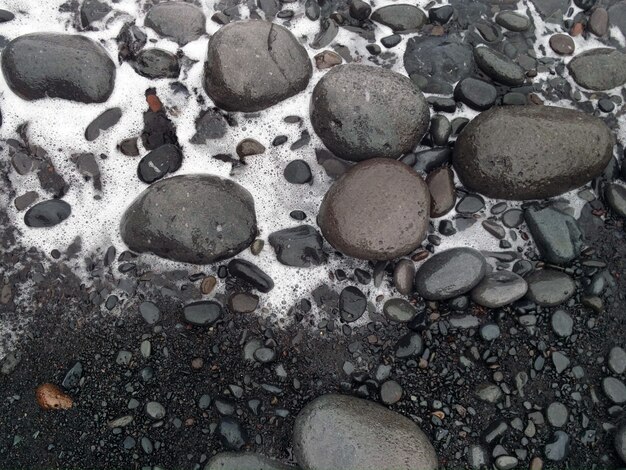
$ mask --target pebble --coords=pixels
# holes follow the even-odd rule
[[[622,426],[615,434],[614,443],[615,449],[620,458],[621,458],[622,462],[626,463],[626,426]]]
[[[261,292],[266,293],[270,291],[274,288],[274,281],[266,273],[253,263],[242,259],[233,259],[228,264],[228,270],[231,275],[249,284],[253,287]]]
[[[66,202],[60,199],[50,199],[52,200],[41,201],[30,208],[24,215],[24,221],[27,227],[40,228],[51,227],[59,224],[68,218],[71,214],[71,206]]]
[[[385,6],[374,11],[371,15],[371,20],[389,27],[395,32],[406,32],[420,29],[425,23],[427,18],[423,11],[414,5],[406,4],[397,4]]]
[[[528,30],[531,24],[530,19],[526,16],[520,13],[513,11],[501,11],[496,15],[495,19],[497,24],[511,31],[518,32],[522,32]]]
[[[153,6],[148,12],[145,17],[144,24],[162,36],[171,39],[181,47],[199,38],[206,33],[205,26],[206,20],[205,16],[200,8],[189,3],[183,2],[166,1]]]
[[[292,160],[285,168],[283,174],[285,178],[289,183],[296,184],[304,184],[312,182],[312,174],[310,166],[303,160]]]
[[[567,264],[578,257],[583,247],[583,236],[576,220],[570,215],[551,207],[540,209],[531,207],[525,210],[524,217],[534,241],[544,260],[554,264]]]
[[[143,301],[139,306],[139,312],[144,320],[147,324],[152,325],[156,324],[160,319],[160,311],[158,307],[152,302],[148,301]]]
[[[228,302],[229,309],[233,312],[238,313],[250,313],[256,310],[259,303],[259,297],[253,294],[244,292],[242,293],[236,293],[230,296]]]
[[[260,454],[249,452],[222,452],[212,457],[207,463],[203,470],[226,470],[230,469],[251,470],[290,470],[292,467],[277,461],[268,458]]]
[[[610,370],[614,373],[619,375],[623,374],[626,370],[626,351],[619,346],[615,346],[609,351],[608,360],[608,366]]]
[[[518,86],[523,84],[525,80],[525,73],[521,66],[516,64],[504,54],[486,46],[479,46],[474,48],[474,59],[479,68],[488,76],[495,81],[510,86]]]
[[[497,96],[496,88],[492,85],[484,81],[469,77],[458,82],[454,90],[454,96],[455,100],[459,101],[473,109],[481,111],[491,108],[495,103]]]
[[[569,414],[566,406],[559,402],[554,401],[550,404],[546,410],[546,414],[548,422],[553,426],[559,428],[564,426],[567,422],[568,416]]]
[[[416,309],[406,300],[398,298],[394,298],[386,301],[383,307],[383,312],[390,320],[402,323],[410,322],[417,314]]]
[[[140,75],[152,79],[161,79],[168,78],[173,79],[178,77],[180,72],[180,66],[177,56],[163,49],[152,48],[141,50],[132,64],[134,70]]]
[[[415,274],[415,266],[412,260],[406,259],[402,259],[396,263],[393,276],[394,286],[399,293],[403,295],[408,295],[413,289],[413,282]]]
[[[562,310],[557,310],[552,314],[551,321],[551,325],[553,330],[557,336],[564,338],[572,335],[574,322],[572,318],[566,311]]]
[[[544,450],[546,456],[548,460],[555,461],[561,461],[566,458],[566,457],[569,452],[569,448],[570,440],[569,435],[562,431],[556,431],[554,435],[554,441],[546,445]]]
[[[575,292],[576,286],[572,278],[568,275],[559,271],[549,270],[539,270],[532,273],[526,277],[528,288],[527,298],[541,306],[556,306],[563,303],[570,298]]]
[[[396,403],[401,400],[403,394],[403,390],[401,386],[396,382],[392,380],[388,380],[382,384],[380,391],[381,400],[384,404],[388,405],[392,405]]]
[[[227,416],[223,416],[220,420],[217,431],[221,442],[226,448],[233,450],[239,450],[246,445],[248,439],[247,434],[241,426],[240,422],[234,418]]]
[[[159,403],[155,401],[149,401],[146,405],[145,411],[148,416],[149,417],[154,420],[159,420],[164,418],[166,414],[165,408]]]
[[[498,470],[511,470],[517,467],[519,463],[518,459],[513,456],[504,455],[500,455],[495,460],[495,464]]]
[[[87,141],[93,141],[99,137],[101,131],[107,130],[117,124],[122,116],[122,112],[120,108],[115,107],[106,110],[102,113],[88,125],[85,131],[85,137]]]
[[[575,44],[571,36],[564,34],[555,34],[550,37],[549,42],[550,47],[557,53],[563,55],[573,55],[575,48]]]
[[[14,199],[14,204],[17,210],[21,211],[25,209],[31,205],[39,199],[39,194],[34,191],[28,191],[20,196],[19,196]]]
[[[454,175],[451,169],[447,167],[443,167],[430,172],[425,180],[428,186],[431,197],[430,214],[431,218],[438,218],[450,212],[456,203],[456,195],[454,183]]]
[[[485,383],[480,385],[476,390],[475,394],[479,399],[488,403],[494,404],[500,401],[503,395],[502,390],[497,385]]]
[[[607,10],[604,8],[600,7],[594,9],[590,17],[587,25],[590,32],[598,36],[603,36],[607,33],[608,29],[609,18]]]
[[[492,341],[496,339],[500,336],[501,332],[499,327],[495,324],[485,324],[480,329],[480,334],[482,338],[486,341]]]
[[[471,297],[474,302],[485,307],[492,308],[499,308],[512,303],[522,298],[527,292],[528,286],[525,280],[520,276],[512,272],[503,270],[487,274],[471,292]]]
[[[605,377],[602,381],[602,388],[605,394],[613,404],[622,404],[626,402],[626,386],[623,382],[616,378],[612,377]]]
[[[316,65],[316,67],[320,70],[328,69],[333,67],[342,63],[342,59],[340,55],[332,51],[326,50],[315,55],[314,58]]]
[[[186,305],[183,309],[184,320],[193,325],[200,326],[209,326],[214,324],[222,315],[223,311],[222,307],[219,303],[212,301],[198,301]]]
[[[415,357],[419,355],[423,352],[424,348],[424,343],[422,338],[420,334],[412,332],[401,337],[396,344],[395,351],[395,356],[401,359],[406,358]]]
[[[251,138],[246,138],[239,142],[236,147],[236,152],[240,159],[244,159],[245,157],[263,154],[266,150],[265,146],[256,140]]]
[[[258,361],[262,363],[268,363],[274,361],[276,357],[275,351],[269,348],[263,347],[256,350],[253,354],[254,358]]]
[[[342,320],[347,323],[353,322],[359,319],[365,311],[367,306],[367,299],[361,290],[354,286],[348,286],[341,291],[339,298],[339,310]]]
[[[181,168],[183,157],[179,147],[172,144],[166,144],[160,146],[143,157],[139,163],[137,172],[140,180],[145,183],[150,184],[164,177],[166,174],[174,172]]]
[[[605,197],[610,207],[618,216],[622,217],[626,217],[626,188],[622,186],[615,183],[610,183],[605,186],[605,192],[604,190]]]

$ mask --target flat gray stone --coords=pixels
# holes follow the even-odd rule
[[[541,306],[556,306],[566,301],[574,294],[576,287],[575,283],[572,278],[568,275],[559,271],[549,270],[543,270],[533,271],[526,279],[528,286],[527,298]]]
[[[508,305],[521,298],[525,295],[528,289],[527,283],[521,276],[509,271],[496,271],[486,275],[477,286],[472,289],[471,293],[471,297],[474,302],[482,306],[490,308],[497,308]]]

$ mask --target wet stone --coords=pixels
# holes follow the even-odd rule
[[[478,251],[468,248],[453,248],[438,253],[428,259],[418,270],[415,277],[415,286],[418,293],[427,300],[440,300],[453,298],[470,291],[482,280],[486,272],[486,262],[484,258]]]
[[[549,423],[554,427],[558,428],[562,427],[567,423],[568,415],[568,411],[565,405],[559,402],[552,402],[548,407],[546,411],[546,416]]]
[[[524,221],[524,211],[517,209],[510,209],[503,213],[502,218],[503,225],[508,228],[516,228],[520,226]]]
[[[529,28],[531,24],[530,19],[526,16],[520,13],[512,11],[502,11],[496,15],[495,19],[497,24],[511,31],[517,32],[521,32],[525,31]]]
[[[540,270],[532,273],[526,277],[528,288],[527,298],[541,306],[555,306],[561,304],[567,300],[574,294],[576,286],[572,278],[568,275],[559,271],[549,270]]]
[[[220,108],[230,111],[254,112],[267,108],[296,94],[305,89],[312,73],[312,64],[304,48],[288,30],[281,26],[263,21],[242,21],[228,24],[219,29],[210,39],[205,70],[204,87],[207,93]],[[237,55],[232,53],[234,47],[238,49]],[[260,42],[259,38],[268,38]]]
[[[150,252],[162,257],[179,261],[201,264],[210,263],[234,256],[249,246],[256,236],[257,232],[253,198],[248,191],[232,181],[209,175],[187,175],[168,178],[153,184],[134,201],[124,214],[121,225],[122,238],[131,250],[138,252]],[[204,236],[195,236],[196,232]],[[186,210],[180,211],[183,206]]]
[[[412,332],[407,334],[400,338],[396,344],[395,349],[395,356],[401,359],[419,356],[423,352],[424,348],[424,343],[420,333]]]
[[[339,298],[339,309],[342,320],[348,323],[358,320],[362,316],[366,309],[367,305],[367,299],[361,290],[354,286],[350,286],[343,289]]]
[[[303,160],[293,160],[286,166],[283,173],[285,178],[289,183],[296,184],[304,184],[312,182],[312,173],[310,168],[308,164]]]
[[[249,293],[235,293],[229,297],[228,304],[229,309],[233,312],[238,313],[250,313],[256,310],[259,303],[259,297],[253,294]]]
[[[150,184],[162,178],[169,173],[172,173],[178,170],[182,164],[182,153],[178,146],[171,144],[165,144],[153,150],[141,159],[138,166],[138,177],[142,182]]]
[[[623,85],[626,81],[626,55],[614,49],[604,48],[596,48],[584,52],[575,56],[568,64],[568,69],[575,82],[582,87],[595,91],[608,90]]]
[[[500,328],[495,324],[486,324],[480,328],[480,334],[482,338],[486,341],[492,341],[496,339],[500,336]]]
[[[485,207],[485,203],[483,198],[477,195],[470,194],[463,197],[459,203],[457,204],[456,211],[462,214],[472,214],[476,213],[480,211]]]
[[[413,149],[428,129],[430,117],[427,102],[422,94],[407,77],[392,71],[378,67],[353,64],[335,66],[320,80],[313,90],[310,113],[313,128],[326,147],[336,156],[350,161],[359,161],[377,157],[397,158]]]
[[[165,408],[159,403],[155,401],[151,401],[146,404],[145,412],[151,419],[155,420],[159,420],[164,418],[166,414]]]
[[[117,124],[121,118],[122,112],[120,108],[112,108],[106,110],[90,123],[85,130],[85,137],[87,141],[92,141],[98,138],[101,132],[110,128]]]
[[[301,225],[296,227],[280,230],[269,235],[268,240],[275,252],[279,262],[287,266],[306,267],[313,265],[319,265],[326,261],[326,256],[323,250],[323,241],[322,237],[316,229],[309,225]]]
[[[371,159],[354,166],[332,185],[325,196],[319,210],[318,223],[326,240],[336,249],[349,256],[370,260],[387,260],[396,258],[410,253],[420,245],[425,235],[430,204],[430,199],[426,184],[416,172],[402,163],[389,159]],[[377,191],[372,191],[371,187],[376,187]]]
[[[30,100],[45,98],[58,98],[86,103],[98,103],[106,101],[111,95],[115,83],[116,67],[104,48],[90,39],[82,36],[50,33],[33,33],[16,38],[5,47],[2,54],[2,70],[9,88],[23,99]],[[32,67],[35,62],[38,67]]]
[[[492,220],[484,220],[482,223],[483,228],[489,233],[495,237],[501,240],[506,237],[506,232],[504,228],[496,222]]]
[[[587,25],[590,32],[598,36],[603,36],[607,33],[608,29],[609,18],[607,10],[604,8],[600,7],[593,10],[593,12],[590,17]]]
[[[212,326],[222,315],[222,307],[219,303],[212,301],[201,301],[188,304],[183,308],[184,320],[193,325],[200,326]]]
[[[431,203],[430,214],[431,218],[435,218],[440,217],[448,213],[453,208],[456,201],[456,195],[454,183],[454,175],[451,169],[447,167],[444,167],[433,171],[427,176],[426,181],[431,197]]]
[[[139,306],[139,312],[146,323],[150,325],[154,325],[159,321],[160,317],[160,311],[158,307],[153,303],[148,301],[143,301]]]
[[[162,36],[171,39],[182,46],[201,37],[206,32],[205,27],[206,19],[201,9],[189,3],[172,1],[160,3],[152,7],[146,15],[144,24]]]
[[[24,222],[28,227],[39,228],[52,227],[66,220],[71,214],[71,206],[65,201],[58,199],[52,199],[37,203],[28,210],[24,217]]]
[[[293,438],[294,453],[297,461],[302,468],[317,470],[329,468],[351,470],[370,468],[381,468],[433,470],[438,467],[436,454],[426,435],[420,430],[414,422],[375,403],[347,396],[333,395],[325,395],[310,402],[299,414],[295,422]],[[380,433],[380,428],[385,429],[385,433]],[[350,448],[349,453],[344,450]]]
[[[83,367],[81,362],[76,362],[70,369],[66,374],[62,382],[62,387],[69,390],[78,386],[82,377],[83,371]]]
[[[564,354],[558,351],[552,353],[551,358],[557,374],[560,374],[568,368],[570,364],[569,358]]]
[[[333,67],[342,63],[342,59],[340,55],[332,51],[323,51],[315,55],[314,58],[316,65],[316,67],[320,70],[328,69]]]
[[[573,331],[574,322],[572,318],[566,311],[562,310],[557,310],[552,314],[551,321],[551,325],[553,330],[557,336],[562,337],[567,337],[571,335]]]
[[[457,84],[454,90],[454,96],[456,100],[461,102],[473,109],[481,111],[491,108],[495,103],[497,96],[497,92],[495,87],[487,82],[470,77],[462,80]]]
[[[571,216],[551,207],[540,209],[530,207],[524,213],[524,217],[539,251],[546,261],[556,264],[567,264],[579,256],[583,246],[583,236],[576,220]]]
[[[274,350],[264,347],[262,347],[255,350],[253,355],[256,360],[262,363],[267,363],[272,362],[276,358],[276,354]]]
[[[447,23],[450,19],[454,13],[454,8],[450,5],[446,5],[439,7],[433,7],[428,10],[428,15],[431,22],[437,24],[443,25]]]
[[[20,196],[16,197],[14,201],[14,205],[18,211],[22,211],[39,199],[38,193],[34,191],[28,191]]]
[[[415,273],[415,265],[410,259],[402,259],[395,266],[393,275],[394,285],[400,294],[407,295],[413,290],[413,281]]]
[[[118,55],[120,62],[134,58],[141,50],[145,45],[147,41],[147,34],[134,24],[135,23],[128,22],[121,28],[116,40],[117,41],[119,50]]]
[[[500,401],[503,395],[502,390],[497,385],[485,383],[478,386],[475,393],[479,399],[488,403],[494,404]]]
[[[474,302],[485,307],[492,308],[499,308],[508,305],[521,298],[525,295],[528,289],[526,281],[518,275],[509,271],[497,271],[492,273],[487,274],[471,292],[471,297]]]
[[[417,314],[416,310],[407,300],[397,298],[387,300],[383,307],[383,312],[390,320],[402,323],[410,322]]]
[[[414,5],[404,4],[397,4],[383,7],[376,10],[371,14],[371,20],[389,27],[395,32],[401,32],[417,30],[423,26],[427,18],[423,11]]]
[[[565,432],[561,431],[556,431],[554,435],[554,441],[546,445],[544,451],[546,456],[548,460],[555,461],[561,461],[566,458],[569,452],[569,448],[570,438]]]
[[[151,79],[170,78],[178,78],[180,71],[180,64],[176,55],[161,49],[154,48],[142,50],[137,56],[132,65],[134,69],[138,74]]]
[[[237,144],[236,151],[237,155],[242,159],[249,156],[259,155],[265,152],[266,148],[261,143],[254,139],[250,138],[246,138],[241,141]]]
[[[191,139],[191,143],[196,144],[204,144],[208,140],[219,139],[225,136],[228,128],[227,122],[222,115],[217,109],[207,109],[200,114],[195,123],[196,132]]]
[[[571,36],[564,34],[555,34],[550,37],[549,42],[550,47],[557,53],[561,55],[570,55],[574,53],[575,48],[575,44]]]
[[[615,183],[608,183],[605,188],[605,196],[608,203],[610,207],[618,216],[622,217],[626,217],[626,188],[622,186]]]
[[[504,54],[485,46],[479,46],[474,48],[474,59],[479,68],[494,81],[511,86],[517,86],[523,84],[525,79],[525,73],[521,66],[516,64]]]
[[[13,156],[11,160],[12,165],[16,172],[20,175],[25,175],[29,173],[33,170],[34,162],[32,158],[28,155],[24,153],[20,152],[16,152]]]
[[[233,259],[228,264],[228,270],[231,275],[249,284],[253,287],[261,292],[266,293],[272,290],[274,286],[273,280],[262,270],[251,262],[241,259]]]
[[[383,383],[380,390],[381,401],[386,405],[392,405],[398,402],[402,398],[403,390],[401,386],[395,381],[390,380]]]
[[[15,15],[11,12],[7,10],[1,9],[0,10],[0,23],[4,23],[10,21],[12,21],[15,17]]]
[[[81,6],[80,12],[81,24],[83,28],[87,27],[92,23],[100,20],[104,18],[112,9],[108,4],[99,0],[84,0]]]
[[[623,374],[626,370],[626,351],[620,347],[616,346],[611,349],[609,353],[608,360],[608,365],[610,370],[614,373],[619,375]]]
[[[607,397],[612,403],[617,404],[622,404],[626,402],[626,386],[623,382],[616,378],[612,377],[605,377],[602,381],[602,389]]]
[[[233,450],[240,450],[247,443],[248,439],[246,432],[241,426],[240,422],[234,418],[225,416],[220,419],[217,431],[221,442],[226,448]]]
[[[137,138],[133,137],[134,138],[128,138],[121,141],[118,145],[120,152],[126,156],[134,157],[140,155],[137,142]]]

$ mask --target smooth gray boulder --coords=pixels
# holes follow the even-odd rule
[[[344,470],[405,470],[435,470],[438,465],[436,453],[428,438],[413,421],[373,402],[346,396],[329,394],[319,397],[305,406],[297,417],[294,425],[293,446],[296,459],[303,470],[339,469]]]
[[[233,181],[210,175],[186,175],[167,178],[151,185],[130,205],[123,216],[120,229],[122,238],[131,250],[138,252],[149,252],[161,257],[188,263],[205,264],[232,257],[249,246],[257,234],[256,218],[253,198],[247,190]]]
[[[603,121],[598,118],[578,111],[557,107],[528,105],[496,107],[482,113],[471,121],[463,130],[456,142],[453,157],[453,164],[459,178],[468,189],[493,198],[516,200],[541,199],[556,196],[585,184],[602,173],[612,157],[614,139],[610,130]]]
[[[204,86],[207,93],[219,108],[229,111],[253,112],[267,108],[298,93],[306,88],[312,73],[312,64],[305,49],[287,28],[266,21],[250,20],[230,23],[219,29],[210,39],[205,67]]]
[[[430,117],[429,108],[422,93],[407,77],[395,72],[379,67],[351,64],[333,67],[315,86],[311,101],[310,112],[313,128],[326,147],[338,157],[352,161],[360,161],[376,157],[397,158],[406,153],[411,152],[428,130]]]
[[[45,98],[58,98],[86,103],[98,103],[106,101],[112,93],[115,85],[116,67],[104,48],[85,36],[53,33],[32,33],[14,39],[2,50],[2,71],[9,88],[20,97],[27,100],[33,100]]]
[[[589,50],[577,55],[568,63],[567,67],[572,77],[577,84],[585,88],[592,90],[599,91],[612,89],[626,84],[626,55],[616,49],[604,48],[597,48]]]
[[[144,24],[155,31],[160,35],[171,39],[182,46],[197,39],[206,33],[206,17],[200,8],[190,3],[184,2],[173,2],[168,2],[158,3],[151,8],[146,15]]]

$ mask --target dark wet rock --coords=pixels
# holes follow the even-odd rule
[[[12,166],[19,175],[25,175],[29,173],[33,170],[34,166],[34,162],[33,158],[29,155],[25,153],[21,152],[16,152],[11,159]]]
[[[615,449],[617,453],[624,463],[626,463],[626,426],[622,426],[615,435],[614,441]]]
[[[180,72],[180,65],[177,56],[165,50],[154,48],[142,50],[136,57],[132,65],[134,69],[138,74],[151,79],[168,78],[177,78]]]
[[[527,298],[541,306],[556,306],[568,300],[575,292],[576,286],[572,278],[568,275],[559,271],[549,270],[539,270],[532,273],[525,278],[528,284],[528,289]]]
[[[147,35],[138,27],[133,23],[126,23],[121,29],[116,39],[119,51],[118,56],[120,62],[134,58],[141,50],[145,45],[147,41]]]
[[[65,376],[62,382],[62,386],[67,390],[69,390],[78,386],[82,377],[83,371],[83,366],[81,362],[76,362],[68,371]]]
[[[24,217],[24,221],[27,226],[37,228],[54,226],[66,220],[71,215],[71,206],[66,202],[60,199],[52,199],[37,203],[28,210]]]
[[[415,272],[415,266],[412,260],[406,259],[402,259],[395,265],[393,276],[394,285],[400,294],[407,295],[413,290],[413,283]]]
[[[471,297],[474,302],[485,307],[492,308],[497,308],[508,305],[521,298],[525,295],[528,289],[527,283],[521,276],[509,271],[498,271],[487,274],[483,279],[471,292]]]
[[[154,420],[159,420],[164,418],[166,414],[166,410],[163,405],[155,401],[151,401],[146,404],[145,410],[148,417]]]
[[[268,240],[275,252],[279,262],[287,266],[306,267],[313,265],[319,265],[325,262],[326,256],[323,250],[323,238],[315,228],[309,225],[301,225],[296,227],[284,229],[273,233],[269,235]]]
[[[222,445],[227,448],[233,450],[239,450],[246,445],[248,439],[247,434],[241,425],[239,421],[234,418],[227,416],[223,416],[220,420],[217,430]]]
[[[285,178],[289,183],[296,184],[305,184],[311,182],[312,178],[312,173],[309,165],[303,160],[292,160],[285,168],[283,174]]]
[[[281,26],[263,21],[244,21],[229,24],[221,28],[210,38],[205,68],[204,87],[208,94],[219,107],[226,110],[250,112],[262,110],[294,95],[305,89],[312,73],[312,64],[304,48],[288,30]],[[237,47],[238,54],[233,54],[233,47]]]
[[[400,35],[396,34],[392,35],[381,38],[381,43],[384,47],[388,49],[392,48],[396,46],[401,42],[402,38]]]
[[[362,470],[383,468],[433,470],[438,466],[436,453],[425,434],[420,430],[414,422],[375,403],[351,397],[336,395],[324,395],[310,402],[299,414],[295,421],[293,443],[296,460],[303,469],[312,470],[332,468],[345,470],[356,469]],[[386,430],[381,434],[380,429]]]
[[[525,73],[522,67],[516,64],[508,57],[504,54],[488,47],[484,46],[479,46],[474,48],[474,59],[479,68],[494,81],[511,86],[517,86],[523,84],[525,79]]]
[[[112,9],[108,4],[99,0],[84,0],[81,6],[80,12],[81,24],[83,28],[88,26],[92,23],[100,20],[104,18]]]
[[[222,316],[223,312],[222,306],[218,303],[214,301],[200,301],[187,304],[183,309],[183,313],[185,321],[193,325],[200,326],[208,326],[212,325]]]
[[[139,155],[139,151],[137,143],[137,138],[128,138],[123,140],[118,144],[118,148],[122,154],[133,157]]]
[[[361,162],[353,167],[331,186],[321,204],[318,217],[318,223],[326,240],[335,248],[345,254],[356,258],[374,260],[390,260],[410,253],[420,245],[424,237],[428,222],[430,199],[427,186],[420,176],[409,167],[395,160],[378,158]]]
[[[38,193],[34,191],[28,191],[20,196],[16,197],[14,201],[14,205],[18,211],[22,211],[39,199]]]
[[[531,24],[530,20],[527,16],[517,12],[504,10],[497,14],[495,19],[497,24],[511,31],[517,32],[521,32],[525,31],[529,28]]]
[[[524,213],[524,217],[533,238],[541,255],[546,261],[556,264],[565,264],[571,262],[579,256],[583,246],[583,236],[577,221],[571,216],[551,207],[541,209],[530,207]]]
[[[311,44],[311,48],[316,49],[320,49],[330,45],[337,35],[339,31],[339,28],[336,22],[331,18],[323,18],[320,22],[320,29],[314,38]]]
[[[515,208],[506,211],[502,216],[502,221],[504,226],[508,228],[516,228],[520,226],[524,221],[524,211]]]
[[[116,70],[115,65],[103,47],[84,36],[50,33],[33,33],[16,38],[5,47],[2,54],[2,70],[9,88],[23,99],[30,100],[45,98],[59,98],[87,103],[97,103],[106,101],[112,93],[115,83]],[[37,68],[31,65],[37,63]]]
[[[569,452],[569,447],[570,440],[569,435],[562,431],[556,431],[554,435],[554,441],[550,443],[545,446],[545,454],[548,460],[555,461],[561,461],[566,458]]]
[[[249,284],[261,292],[266,293],[272,290],[274,286],[273,280],[262,270],[251,262],[241,259],[233,259],[228,264],[228,270],[231,275]]]
[[[598,36],[604,36],[608,30],[609,18],[607,10],[601,7],[594,10],[589,19],[587,26],[590,32]]]
[[[352,64],[335,67],[324,76],[314,88],[311,104],[311,120],[315,131],[327,148],[338,157],[353,161],[359,161],[377,157],[397,158],[403,154],[411,151],[428,129],[430,116],[428,106],[421,92],[404,76],[384,68]]]
[[[120,108],[115,107],[108,109],[102,113],[88,125],[85,131],[85,137],[87,141],[92,141],[98,138],[101,132],[110,128],[117,124],[121,118],[122,112]]]
[[[431,196],[430,217],[435,218],[440,217],[448,213],[454,207],[456,200],[456,194],[454,184],[454,175],[451,169],[447,167],[443,167],[432,172],[427,176],[426,180]]]
[[[504,228],[498,223],[490,219],[482,220],[482,225],[485,230],[492,235],[497,238],[504,241],[503,239],[506,237],[506,232]]]
[[[359,319],[365,311],[367,306],[367,299],[361,290],[354,286],[348,286],[341,291],[339,298],[339,312],[342,320],[347,323],[353,322]]]
[[[488,383],[482,383],[476,388],[475,394],[479,399],[485,402],[493,404],[497,403],[502,397],[503,393],[501,389],[497,385]]]
[[[476,213],[484,209],[485,205],[484,199],[478,195],[468,194],[463,197],[457,205],[456,209],[459,213],[468,215]]]
[[[429,132],[432,139],[433,144],[440,147],[448,145],[447,144],[450,136],[452,132],[451,124],[449,120],[446,116],[442,115],[434,115],[431,120],[430,130]]]
[[[569,109],[544,106],[507,106],[494,108],[481,114],[468,124],[457,140],[454,151],[454,167],[459,177],[467,188],[493,198],[520,200],[552,197],[578,187],[601,174],[612,156],[613,137],[609,129],[600,119]]]
[[[606,185],[604,193],[607,201],[609,205],[612,210],[616,214],[621,217],[626,217],[626,188],[622,186],[615,183],[610,183]]]
[[[473,109],[482,111],[491,108],[495,103],[497,96],[497,91],[493,85],[482,80],[481,80],[470,77],[462,80],[457,84],[454,90],[454,96],[456,100],[461,102]]]
[[[412,31],[417,30],[423,26],[427,19],[425,13],[416,6],[408,4],[395,4],[382,7],[374,11],[371,15],[371,20],[389,27],[395,32]]]
[[[231,311],[237,313],[250,313],[256,310],[259,303],[259,297],[255,295],[250,293],[243,292],[241,293],[236,293],[231,295],[228,300],[228,306]]]
[[[575,48],[575,44],[571,36],[564,34],[555,34],[550,37],[549,42],[550,47],[557,53],[563,55],[570,55],[574,53]]]
[[[428,173],[450,162],[452,157],[452,150],[448,147],[441,147],[439,148],[433,148],[418,152],[415,155],[415,163],[413,166],[414,169],[421,172]]]
[[[608,90],[626,84],[626,54],[614,49],[604,48],[596,48],[584,52],[575,56],[568,64],[568,69],[575,82],[579,85],[585,88],[598,91],[603,90]]]
[[[391,320],[402,323],[410,322],[417,314],[416,309],[406,300],[398,298],[390,299],[384,304],[383,309],[384,314]]]
[[[256,140],[251,138],[245,138],[237,144],[236,149],[237,154],[240,159],[244,159],[245,157],[263,154],[266,150],[265,146]]]
[[[15,17],[15,15],[11,12],[7,10],[1,9],[0,10],[0,24],[5,22],[12,21]]]
[[[146,15],[144,24],[152,29],[162,36],[171,39],[176,42],[181,46],[197,39],[206,33],[205,26],[206,19],[201,9],[194,5],[184,2],[164,2],[156,5],[151,8]]]
[[[225,119],[220,112],[215,109],[208,109],[202,112],[195,123],[196,132],[191,139],[191,143],[196,144],[204,144],[208,140],[219,139],[225,136],[228,128],[228,125]]]
[[[623,382],[616,378],[612,377],[605,377],[602,381],[602,388],[605,394],[613,404],[622,404],[626,402],[626,386]]]
[[[454,13],[454,8],[450,5],[445,5],[440,7],[433,7],[428,10],[428,14],[429,18],[432,23],[437,24],[443,25],[447,23],[451,18]]]
[[[408,40],[404,58],[404,67],[411,78],[424,92],[442,94],[449,94],[453,91],[452,84],[470,75],[474,65],[473,56],[471,47],[464,43],[459,36],[450,35],[441,37],[423,36],[414,37]]]
[[[362,21],[366,19],[370,16],[371,12],[371,6],[366,2],[362,0],[352,0],[350,3],[349,10],[350,16],[358,20]]]
[[[561,23],[564,15],[567,11],[569,4],[569,0],[531,0],[537,9],[541,17],[549,22],[556,23],[556,22]]]
[[[171,144],[165,144],[150,152],[146,156],[142,158],[138,166],[138,175],[140,180],[149,184],[162,178],[168,173],[172,173],[178,170],[182,164],[182,154],[179,147]]]
[[[573,331],[574,321],[570,315],[564,310],[556,310],[552,315],[551,320],[551,324],[552,328],[556,335],[563,338],[567,337],[571,335]]]
[[[427,300],[441,300],[453,298],[470,291],[482,280],[485,275],[487,265],[485,259],[478,251],[468,248],[453,248],[438,253],[428,259],[418,270],[415,277],[415,286],[418,293]]]
[[[155,183],[148,188],[133,202],[124,215],[121,224],[121,236],[130,249],[136,252],[151,252],[159,256],[179,261],[201,264],[214,262],[234,256],[249,246],[257,235],[256,220],[253,198],[247,190],[232,181],[209,175],[189,175],[174,177]]]
[[[240,470],[289,470],[294,468],[284,464],[275,460],[270,459],[260,454],[249,452],[223,452],[216,455],[210,459],[203,470],[231,470],[235,469]]]

